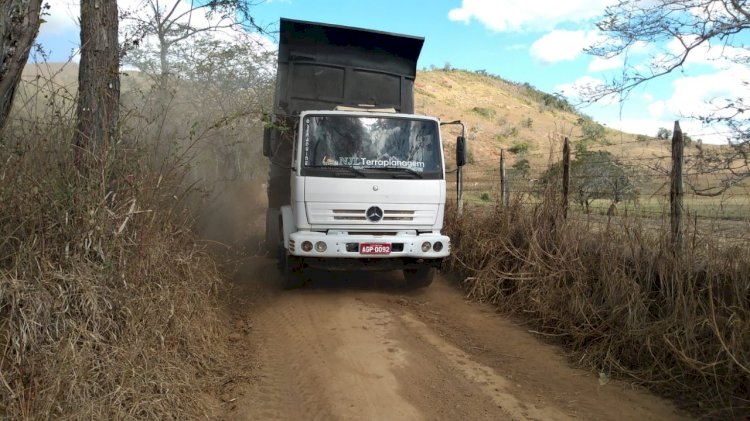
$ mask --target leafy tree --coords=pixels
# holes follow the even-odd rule
[[[658,129],[656,136],[657,139],[664,140],[670,140],[672,137],[672,131],[668,129],[662,127]]]
[[[512,153],[518,155],[523,155],[527,154],[530,148],[530,144],[527,142],[516,142],[508,150]]]
[[[520,158],[511,167],[514,173],[523,178],[527,178],[530,171],[530,164],[527,158]]]
[[[627,57],[632,50],[648,45],[654,52],[650,61],[644,65],[626,65],[621,75],[610,80],[606,84],[584,87],[583,97],[589,103],[617,94],[624,100],[633,89],[646,83],[660,78],[684,67],[689,57],[712,48],[720,52],[722,59],[737,65],[746,66],[750,60],[750,46],[746,43],[747,32],[750,27],[750,9],[746,0],[656,0],[650,1],[620,0],[613,5],[606,8],[604,16],[597,24],[604,38],[586,51],[590,54],[604,58]],[[693,116],[708,124],[716,123],[729,129],[732,151],[718,156],[710,150],[701,150],[700,155],[689,163],[694,166],[689,170],[715,174],[722,179],[715,187],[703,190],[693,189],[694,193],[704,195],[717,195],[750,176],[750,106],[743,90],[740,96],[714,101],[715,109],[703,115]]]
[[[3,0],[0,4],[0,130],[4,127],[6,120],[11,108],[16,89],[21,77],[22,71],[27,61],[30,50],[41,24],[42,0]]]
[[[570,175],[570,190],[572,200],[579,204],[587,214],[590,210],[590,204],[597,199],[609,199],[615,204],[625,199],[635,197],[635,187],[622,166],[611,153],[604,151],[594,151],[580,154],[571,162]],[[542,175],[541,180],[543,187],[559,180],[562,173],[561,163],[557,163],[551,167]]]
[[[581,128],[581,132],[580,139],[591,142],[605,142],[605,128],[600,124],[596,122],[589,117],[579,117],[575,123]]]
[[[518,158],[511,168],[512,168],[513,173],[523,178],[527,178],[530,170],[530,164],[527,157],[530,147],[529,142],[516,142],[512,147],[507,150],[512,153],[518,156]]]
[[[238,0],[212,0],[201,2],[186,2],[182,0],[161,1],[157,0],[144,0],[143,5],[136,10],[127,10],[123,15],[124,25],[130,49],[143,49],[152,60],[125,60],[146,72],[159,74],[163,83],[169,77],[175,58],[170,55],[177,46],[193,42],[201,35],[219,33],[226,30],[239,29],[245,32],[264,31],[256,23],[250,12],[253,2]]]
[[[138,122],[149,129],[155,142],[153,156],[156,163],[175,155],[174,151],[188,149],[199,156],[200,163],[193,166],[196,178],[207,180],[234,180],[240,177],[251,178],[264,168],[258,161],[260,143],[246,140],[258,138],[262,124],[259,118],[271,102],[275,68],[269,41],[262,37],[266,31],[257,25],[250,12],[255,3],[241,0],[215,0],[199,2],[186,2],[182,0],[143,0],[144,7],[137,10],[126,10],[123,14],[127,50],[123,60],[153,79],[152,92],[142,92],[142,100],[133,93],[133,106],[143,109],[133,113],[143,118]]]

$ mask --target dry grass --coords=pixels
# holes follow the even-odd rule
[[[212,260],[197,243],[181,210],[180,176],[165,177],[148,170],[143,153],[125,141],[112,149],[84,176],[74,168],[70,143],[72,129],[63,112],[51,125],[51,116],[15,121],[0,138],[0,347],[0,417],[10,419],[120,419],[124,418],[189,419],[210,415],[214,404],[205,392],[219,388],[226,362],[226,332],[218,311],[217,292],[221,287],[221,278]]]
[[[667,236],[641,225],[639,219],[628,219],[594,230],[583,221],[564,221],[555,206],[559,199],[549,194],[543,202],[532,209],[518,201],[508,208],[468,207],[466,217],[459,219],[450,211],[446,224],[452,238],[453,255],[450,267],[464,275],[466,289],[470,297],[496,304],[504,312],[520,316],[545,336],[557,339],[570,349],[576,362],[597,372],[646,386],[709,418],[742,418],[750,416],[750,250],[747,243],[727,245],[710,238],[690,244],[677,258],[669,250]]]
[[[531,97],[523,86],[505,81],[497,77],[461,70],[433,70],[418,72],[415,84],[415,112],[438,117],[443,121],[460,120],[465,123],[472,157],[482,168],[493,168],[497,166],[501,148],[507,149],[519,142],[529,143],[531,152],[548,150],[550,133],[563,133],[573,138],[579,136],[580,128],[576,126],[577,115],[540,104],[536,98]],[[443,137],[448,158],[454,155],[456,130],[454,126],[444,126]],[[513,164],[515,157],[511,156],[509,165]],[[529,118],[533,124],[528,125]]]

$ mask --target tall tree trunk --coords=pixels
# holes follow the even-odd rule
[[[83,0],[81,4],[81,58],[79,70],[78,104],[77,111],[78,130],[75,141],[77,164],[80,168],[84,155],[94,158],[102,157],[116,134],[119,118],[119,98],[120,92],[118,30],[118,12],[116,0]]]
[[[0,0],[0,130],[4,127],[11,108],[16,89],[21,77],[22,71],[27,61],[31,47],[37,35],[41,21],[40,16],[42,0]]]

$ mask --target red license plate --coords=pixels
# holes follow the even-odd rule
[[[360,254],[389,254],[391,251],[391,243],[361,243],[360,246]]]

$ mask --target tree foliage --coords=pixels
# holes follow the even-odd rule
[[[609,200],[616,204],[623,200],[635,198],[636,188],[622,166],[611,153],[604,151],[585,151],[576,153],[576,159],[571,162],[570,173],[570,189],[571,199],[577,203],[588,213],[592,202],[597,199],[604,199]],[[562,172],[562,163],[556,163],[541,176],[542,185],[546,186],[556,182],[560,179]]]
[[[238,0],[213,0],[202,2],[187,2],[180,0],[163,1],[155,0],[144,0],[144,7],[140,7],[136,10],[127,10],[123,15],[124,27],[129,50],[140,50],[141,54],[134,60],[127,57],[125,61],[138,67],[142,71],[160,75],[162,79],[167,79],[172,71],[171,66],[179,60],[179,55],[171,56],[177,48],[191,45],[203,35],[213,35],[209,38],[216,38],[216,33],[228,36],[232,33],[240,33],[265,32],[256,23],[250,12],[253,2]]]
[[[658,129],[656,136],[657,139],[663,140],[667,140],[671,139],[672,135],[672,131],[666,128],[662,127]]]

